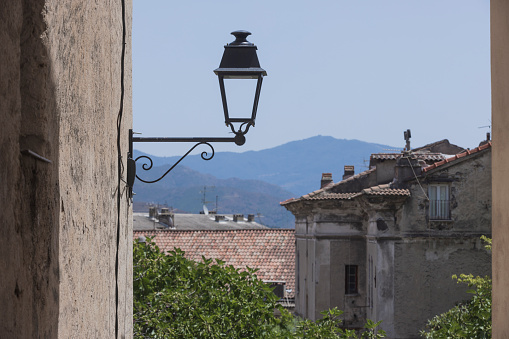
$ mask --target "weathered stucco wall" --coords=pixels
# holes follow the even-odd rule
[[[368,240],[367,253],[368,258],[367,297],[367,318],[378,321],[382,320],[383,328],[387,333],[390,338],[394,338],[394,304],[395,290],[394,280],[395,276],[394,271],[394,259],[395,253],[393,240],[374,237]]]
[[[491,190],[491,166],[492,152],[490,148],[472,155],[464,162],[443,165],[427,174],[419,182],[413,181],[409,186],[413,199],[406,204],[400,220],[400,231],[404,233],[417,233],[433,231],[444,232],[453,232],[458,234],[475,233],[490,235],[491,231],[491,211],[492,207]],[[429,220],[429,203],[427,199],[429,185],[437,183],[446,184],[450,187],[450,202],[451,220],[443,221],[435,221]]]
[[[508,147],[509,143],[509,21],[509,2],[502,0],[491,0],[491,51],[492,103],[493,157],[493,167],[492,171],[493,189],[492,193],[493,201],[493,303],[492,307],[493,313],[492,317],[493,325],[493,338],[509,338],[509,323],[506,318],[509,313],[509,257],[509,209],[509,177],[506,172],[509,167]]]
[[[389,333],[390,338],[419,338],[418,331],[424,329],[427,320],[450,309],[459,301],[467,300],[470,296],[466,292],[468,288],[459,284],[451,278],[453,274],[458,275],[462,273],[483,276],[491,275],[490,255],[479,238],[464,238],[453,237],[440,239],[434,238],[417,238],[394,242],[394,262],[390,263],[394,268],[394,318],[396,331]]]
[[[313,209],[298,209],[296,220],[296,258],[298,286],[296,293],[296,313],[304,317],[314,320],[321,318],[320,312],[330,308],[337,307],[344,311],[344,324],[353,327],[363,327],[362,321],[365,317],[366,263],[366,243],[363,235],[366,231],[366,225],[361,218],[358,204],[350,201],[346,202],[333,201],[316,204]],[[345,295],[345,265],[358,265],[359,294]],[[352,240],[352,236],[357,238]]]
[[[58,255],[58,166],[58,154],[59,134],[54,93],[55,85],[51,78],[47,50],[40,36],[46,30],[41,13],[45,3],[34,1],[30,3],[9,1],[2,4],[0,15],[0,123],[0,159],[1,163],[0,200],[2,208],[0,234],[0,285],[0,338],[13,338],[56,337],[58,326],[59,286]],[[20,153],[28,149],[52,160],[52,165]]]
[[[35,1],[6,2],[0,12],[0,123],[2,127],[0,160],[3,165],[0,171],[0,202],[3,208],[0,232],[0,319],[0,338],[82,338],[115,337],[116,309],[116,285],[115,262],[117,247],[117,225],[120,230],[118,285],[118,337],[132,337],[132,225],[123,182],[118,188],[117,121],[120,105],[121,82],[122,10],[120,1],[89,2],[70,0],[41,0]],[[125,92],[123,114],[120,130],[122,156],[127,153],[127,131],[132,124],[131,91],[131,1],[126,2],[127,38],[125,64]],[[49,159],[49,163],[28,154],[29,150]],[[117,204],[118,191],[123,194]]]
[[[322,303],[319,307],[321,311],[336,307],[344,311],[344,325],[355,328],[361,328],[366,317],[366,265],[367,261],[366,256],[366,240],[360,237],[358,238],[350,238],[338,239],[331,241],[330,250],[330,263],[329,267],[331,280],[326,282],[330,287],[329,304]],[[350,294],[345,294],[345,265],[358,265],[358,293]],[[320,283],[325,284],[325,282]]]

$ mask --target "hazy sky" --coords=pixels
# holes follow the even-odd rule
[[[418,146],[445,138],[462,147],[476,147],[490,129],[478,127],[490,125],[491,106],[490,83],[489,0],[353,0],[305,1],[301,0],[215,1],[148,1],[134,0],[133,27],[133,84],[134,130],[146,136],[229,136],[229,130],[225,127],[217,77],[212,71],[218,67],[226,43],[233,41],[232,30],[247,30],[253,34],[247,39],[257,45],[260,64],[267,72],[262,88],[256,126],[246,135],[247,141],[243,147],[217,143],[215,152],[258,150],[317,135],[328,135],[336,138],[355,139],[400,147],[404,147],[403,130],[412,129],[412,146]],[[156,155],[180,155],[185,148],[176,144],[135,144],[135,148]],[[252,105],[253,90],[247,104]]]

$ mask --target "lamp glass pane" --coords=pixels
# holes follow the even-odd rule
[[[247,120],[251,119],[255,94],[256,92],[257,79],[224,79],[225,90],[227,99],[228,109],[230,119],[243,118]]]

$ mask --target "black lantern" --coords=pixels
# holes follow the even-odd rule
[[[230,33],[237,37],[235,41],[225,46],[225,50],[219,68],[214,71],[219,79],[221,93],[226,125],[230,127],[235,136],[233,137],[135,137],[133,130],[129,130],[129,148],[127,166],[127,185],[129,188],[129,197],[132,198],[133,194],[132,190],[135,178],[146,183],[154,183],[161,180],[170,172],[188,155],[198,146],[204,145],[210,147],[210,153],[205,151],[201,153],[201,158],[205,160],[209,160],[213,158],[215,153],[212,143],[222,142],[221,143],[233,142],[239,146],[245,144],[245,135],[248,131],[250,127],[255,125],[255,120],[262,82],[263,76],[267,75],[266,71],[260,67],[256,52],[257,48],[255,45],[247,41],[246,37],[252,33],[245,31],[237,31]],[[136,173],[136,162],[141,159],[145,159],[145,163],[141,166],[143,170],[148,171],[153,167],[153,161],[148,155],[142,155],[133,160],[133,143],[137,142],[194,143],[194,145],[176,162],[163,174],[159,178],[152,180],[141,179]],[[243,118],[230,118],[228,110],[227,102],[224,83],[224,79],[252,79],[257,80],[253,108],[250,116]],[[235,130],[234,123],[240,124],[237,131]]]
[[[248,131],[250,127],[255,125],[256,114],[258,105],[263,76],[267,75],[266,71],[260,67],[256,51],[257,47],[246,39],[251,33],[243,30],[230,33],[236,37],[235,41],[224,46],[225,50],[219,68],[213,71],[218,76],[220,87],[226,126],[230,127],[235,135],[235,144],[240,145],[245,143],[245,135]],[[249,117],[246,112],[246,117],[242,118],[232,118],[229,113],[224,83],[224,79],[253,79],[257,81],[252,111]],[[239,123],[240,125],[237,131],[232,123]]]

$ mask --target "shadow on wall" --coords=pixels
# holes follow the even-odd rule
[[[0,55],[2,67],[5,67],[0,80],[0,95],[6,99],[1,105],[0,121],[2,129],[0,160],[3,165],[1,176],[2,193],[0,200],[2,207],[2,231],[0,239],[0,266],[2,270],[0,281],[0,301],[2,305],[0,312],[0,337],[34,338],[39,337],[57,337],[58,329],[59,301],[58,221],[59,217],[58,184],[59,129],[54,82],[51,75],[51,65],[48,55],[48,50],[44,44],[44,35],[47,27],[43,17],[45,0],[18,2],[5,2],[0,17],[0,31],[7,33],[0,36],[0,43],[4,51]]]

